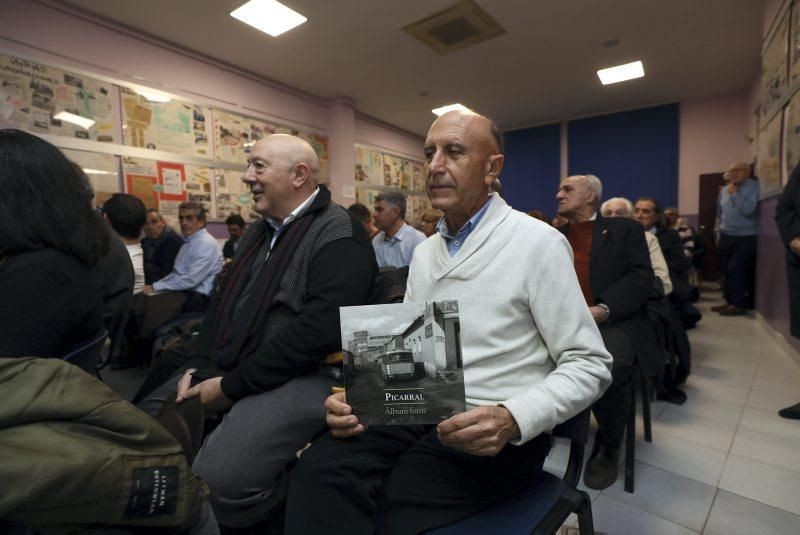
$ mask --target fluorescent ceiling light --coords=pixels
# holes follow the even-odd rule
[[[231,16],[255,28],[272,36],[276,37],[297,26],[307,21],[307,18],[275,0],[251,0],[230,13]]]
[[[103,175],[116,175],[116,173],[107,171],[93,169],[91,168],[82,168],[83,170],[86,174]]]
[[[438,116],[440,116],[451,111],[464,111],[468,112],[473,111],[468,108],[464,106],[459,103],[448,105],[438,108],[432,110],[432,112]]]
[[[79,126],[87,130],[95,124],[94,120],[64,111],[62,111],[52,117],[55,119],[65,121]]]
[[[149,101],[159,103],[166,103],[171,101],[171,97],[167,95],[153,90],[147,89],[134,88],[134,92],[143,97]]]
[[[644,69],[641,61],[635,61],[635,62],[604,69],[598,70],[597,74],[603,85],[607,85],[632,79],[639,78],[644,76]]]

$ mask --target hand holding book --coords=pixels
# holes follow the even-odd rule
[[[509,441],[520,436],[519,427],[508,409],[501,406],[481,406],[453,416],[438,424],[437,428],[438,438],[445,445],[478,456],[493,456],[500,452]]]
[[[344,392],[338,392],[329,396],[325,402],[325,407],[327,411],[326,418],[326,422],[332,435],[337,438],[348,438],[361,433],[367,428],[358,422],[358,418],[352,414],[352,408],[345,401]]]

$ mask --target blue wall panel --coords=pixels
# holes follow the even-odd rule
[[[678,104],[661,106],[573,121],[568,123],[568,162],[569,174],[594,174],[600,178],[604,186],[603,199],[622,196],[635,202],[638,197],[647,196],[656,198],[663,206],[677,206],[678,192],[679,113]]]
[[[506,148],[506,162],[501,177],[507,202],[517,210],[526,211],[534,209],[542,210],[550,217],[555,216],[555,193],[558,185],[560,172],[560,126],[555,124],[532,128],[505,132]]]

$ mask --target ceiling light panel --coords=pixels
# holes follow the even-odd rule
[[[473,111],[459,103],[455,103],[438,108],[432,110],[432,112],[438,116],[440,116],[451,111],[464,111],[468,112]]]
[[[87,130],[95,124],[94,120],[77,115],[69,112],[62,111],[53,116],[54,119],[68,122],[79,126]]]
[[[604,69],[598,70],[597,74],[603,85],[611,84],[642,77],[645,75],[644,71],[642,61],[635,61],[635,62]]]
[[[307,21],[307,18],[279,2],[275,0],[251,0],[230,13],[231,16],[271,36],[276,37]]]

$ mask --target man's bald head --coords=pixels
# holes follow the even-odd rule
[[[320,166],[318,157],[316,153],[309,143],[299,137],[287,134],[274,134],[265,137],[257,141],[252,150],[254,151],[259,144],[268,148],[277,156],[278,160],[288,167],[299,164],[303,164],[307,166],[310,172],[310,176],[316,186],[318,179],[318,174]]]
[[[248,157],[248,169],[242,180],[249,186],[253,196],[254,210],[263,216],[281,221],[310,196],[317,187],[317,174],[319,170],[319,160],[313,148],[305,141],[295,136],[283,134],[274,134],[261,139],[254,144]]]

